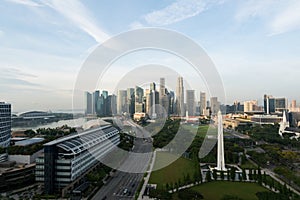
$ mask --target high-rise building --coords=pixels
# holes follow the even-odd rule
[[[108,103],[107,103],[108,105],[107,110],[108,116],[113,116],[117,114],[117,96],[113,94],[111,95],[109,95],[108,98]]]
[[[186,90],[186,107],[188,116],[194,116],[195,114],[195,91],[193,90]]]
[[[277,112],[282,112],[287,109],[287,102],[286,98],[276,98],[270,95],[264,95],[264,110],[266,114],[271,114]]]
[[[135,89],[133,88],[128,88],[127,91],[127,99],[128,107],[128,111],[132,116],[135,112]]]
[[[10,145],[11,133],[11,104],[0,102],[0,147],[7,147]]]
[[[258,104],[257,100],[254,100],[250,101],[245,101],[244,104],[244,112],[249,112],[258,111]]]
[[[151,102],[151,93],[150,89],[146,89],[145,92],[146,101],[145,104],[145,111],[150,117]]]
[[[176,109],[175,108],[175,95],[174,91],[170,91],[169,94],[169,114],[174,114]]]
[[[127,103],[127,91],[125,90],[120,90],[118,91],[117,100],[117,114],[121,114],[125,112],[128,112]]]
[[[135,89],[135,112],[138,113],[144,112],[143,103],[144,92],[143,88],[136,86]]]
[[[99,161],[113,151],[120,142],[119,130],[109,125],[105,125],[87,130],[76,134],[72,134],[52,141],[44,144],[44,153],[36,159],[36,169],[35,178],[37,182],[44,183],[45,194],[58,194],[59,192],[66,193],[62,191],[67,187],[72,188],[77,183],[83,180],[87,173],[89,172],[100,163]]]
[[[100,93],[100,92],[101,91],[97,90],[95,91],[94,91],[92,96],[93,104],[93,111],[92,109],[93,114],[96,114],[97,112],[97,106]]]
[[[177,81],[176,94],[176,106],[177,114],[180,116],[185,116],[184,98],[184,90],[183,81],[183,77],[178,77]]]
[[[162,107],[162,109],[164,109],[165,114],[168,115],[170,111],[170,96],[168,91],[167,90],[165,86],[165,78],[160,78],[160,83],[159,98],[159,102]],[[158,113],[163,114],[163,111],[161,110],[159,110]]]
[[[162,97],[166,94],[165,91],[165,78],[160,78],[160,89],[159,93],[160,97]]]
[[[85,92],[85,113],[86,115],[91,114],[93,114],[93,105],[92,94],[88,92]]]
[[[206,93],[204,92],[200,92],[200,114],[203,115],[204,115],[204,114],[206,110]]]
[[[218,102],[218,98],[216,97],[211,97],[210,104],[211,109],[211,113],[212,115],[216,115],[220,109],[220,102]]]
[[[284,112],[287,108],[287,99],[285,98],[275,98],[275,112],[279,112],[283,113],[283,110]]]
[[[9,146],[10,145],[11,133],[11,105],[7,103],[1,102],[0,103],[0,147],[5,148]],[[8,157],[8,154],[6,153],[0,153],[0,162],[2,162],[7,161]]]

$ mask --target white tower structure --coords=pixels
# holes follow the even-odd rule
[[[283,118],[281,122],[280,123],[279,134],[282,138],[282,134],[286,131],[284,130],[289,127],[289,122],[287,121],[286,112],[287,111],[283,111]]]
[[[156,96],[155,95],[156,91],[154,90],[152,90],[153,97],[152,100],[153,104],[152,105],[152,115],[151,119],[156,119],[157,117],[156,110],[155,106],[156,108],[156,101],[155,103]]]
[[[225,167],[224,150],[223,132],[223,120],[221,111],[219,111],[218,114],[218,141],[217,158],[217,165],[216,170],[221,171],[226,171],[227,169]]]

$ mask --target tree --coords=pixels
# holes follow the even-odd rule
[[[248,177],[249,175],[249,180],[252,181],[253,180],[252,169],[249,169],[249,173]]]
[[[220,174],[221,180],[224,180],[224,171],[221,171]]]
[[[206,181],[209,182],[211,181],[211,176],[210,171],[207,171],[206,176]]]
[[[213,172],[213,179],[216,180],[217,180],[217,170],[214,169]]]
[[[262,177],[262,183],[265,183],[263,184],[268,185],[267,178],[265,170]]]
[[[257,180],[259,185],[262,185],[262,178],[261,169],[262,168],[258,167]]]
[[[235,181],[236,174],[236,170],[235,167],[232,167],[230,171],[230,176],[232,181]]]
[[[242,171],[242,178],[245,182],[247,179],[246,170],[243,168]]]

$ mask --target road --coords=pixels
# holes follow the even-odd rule
[[[146,172],[150,161],[152,156],[152,140],[146,136],[150,135],[141,129],[143,128],[136,126],[135,131],[137,136],[134,142],[133,154],[129,154],[128,158],[126,159],[120,167],[121,171],[116,171],[114,175],[108,183],[102,187],[100,189],[94,196],[92,199],[97,200],[107,199],[112,200],[116,199],[121,200],[134,199],[135,192],[136,192],[138,187],[144,176],[144,172]],[[138,173],[128,173],[123,171],[140,172]]]

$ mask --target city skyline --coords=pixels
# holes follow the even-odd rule
[[[215,64],[222,78],[227,96],[226,103],[230,103],[237,99],[244,101],[251,99],[260,100],[262,94],[267,93],[276,96],[284,96],[289,99],[300,100],[299,95],[295,92],[295,88],[299,83],[299,62],[298,55],[300,43],[298,39],[300,24],[300,16],[297,11],[300,6],[298,1],[248,1],[237,2],[229,0],[211,1],[179,1],[146,2],[135,1],[129,6],[124,2],[113,1],[108,4],[98,4],[94,1],[67,1],[5,0],[0,3],[3,11],[0,15],[0,39],[1,43],[0,52],[0,63],[1,77],[0,100],[10,102],[13,106],[13,112],[36,109],[41,110],[71,109],[73,85],[81,65],[93,49],[108,38],[121,32],[140,27],[160,27],[174,30],[186,35],[203,47]],[[167,64],[178,68],[182,67],[181,63],[175,59],[167,56],[162,56]],[[134,60],[149,63],[152,57],[147,52]],[[121,70],[133,60],[129,58],[116,67]],[[194,91],[203,91],[202,86],[197,85]],[[114,90],[107,86],[106,90]],[[130,10],[124,12],[124,7]],[[15,15],[16,10],[20,15]]]

